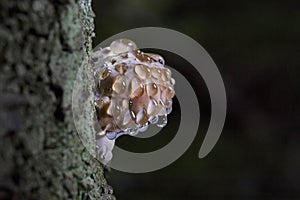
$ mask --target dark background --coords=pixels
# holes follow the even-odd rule
[[[300,199],[300,116],[299,107],[300,83],[299,79],[300,43],[300,1],[241,1],[237,0],[227,1],[203,0],[163,0],[159,1],[141,0],[122,0],[118,1],[104,0],[100,1],[94,0],[93,8],[96,14],[96,37],[93,42],[95,46],[103,40],[117,33],[133,28],[149,26],[155,26],[173,29],[188,35],[200,43],[215,61],[223,78],[227,93],[228,107],[226,122],[220,139],[210,154],[203,159],[198,159],[197,155],[209,122],[210,112],[210,101],[206,86],[200,75],[187,76],[193,72],[192,67],[185,60],[167,52],[156,51],[164,56],[167,64],[177,69],[188,78],[198,95],[201,112],[200,129],[194,142],[187,152],[170,166],[155,172],[143,174],[130,174],[112,170],[107,173],[107,177],[118,199],[268,199],[277,200]],[[174,110],[170,116],[169,124],[161,133],[150,139],[139,139],[125,136],[118,139],[117,144],[123,148],[138,152],[146,152],[160,148],[171,140],[176,129],[176,124],[180,118],[180,109],[176,98],[174,104]]]

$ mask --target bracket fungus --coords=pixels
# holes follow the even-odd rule
[[[152,53],[146,53],[139,50],[134,42],[128,39],[120,39],[114,41],[107,47],[94,51],[92,55],[92,60],[95,73],[94,76],[96,81],[94,93],[94,100],[100,129],[96,137],[98,149],[98,157],[102,163],[106,165],[112,158],[112,150],[114,145],[115,139],[121,135],[126,134],[134,136],[140,132],[145,132],[150,124],[155,124],[159,127],[164,127],[167,123],[167,115],[172,111],[172,99],[175,94],[174,87],[175,81],[171,76],[171,70],[166,67],[164,59],[160,55]]]

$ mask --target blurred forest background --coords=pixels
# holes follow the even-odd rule
[[[281,1],[243,1],[233,0],[227,1],[205,0],[162,0],[158,1],[142,0],[122,0],[118,1],[104,0],[94,0],[93,7],[96,14],[96,38],[94,38],[94,45],[115,34],[133,28],[149,26],[155,26],[173,29],[188,35],[200,43],[212,57],[219,69],[225,84],[228,101],[228,110],[226,122],[221,138],[211,153],[203,159],[198,159],[197,155],[208,126],[210,114],[210,104],[208,92],[204,82],[200,76],[191,76],[192,68],[185,60],[167,52],[159,51],[166,59],[166,63],[180,71],[186,76],[190,76],[189,80],[195,89],[199,98],[201,114],[200,130],[193,144],[184,155],[168,167],[155,172],[143,174],[130,174],[112,170],[106,173],[109,182],[113,187],[117,198],[122,200],[129,199],[244,199],[265,199],[279,200],[300,199],[300,107],[299,103],[300,87],[299,77],[300,73],[300,1],[293,0]],[[172,139],[172,130],[177,128],[175,123],[179,116],[178,103],[175,99],[174,108],[168,125],[160,134],[148,139],[139,139],[125,136],[118,139],[117,145],[136,152],[145,152],[160,148]]]

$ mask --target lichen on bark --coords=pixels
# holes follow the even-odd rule
[[[91,38],[93,34],[93,17],[90,0],[62,0],[53,2],[49,0],[30,0],[24,1],[13,0],[0,2],[0,59],[1,63],[0,74],[0,164],[0,199],[112,199],[111,190],[104,177],[103,170],[99,162],[92,157],[83,146],[76,133],[71,110],[73,85],[78,67],[81,65],[84,55],[88,55],[91,50]]]

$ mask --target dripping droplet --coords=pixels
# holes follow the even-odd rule
[[[169,114],[172,112],[172,106],[170,107],[166,107],[166,113]]]
[[[152,124],[156,124],[158,121],[158,116],[156,115],[157,116],[154,116],[148,121]]]
[[[117,133],[116,131],[107,131],[106,133],[106,137],[111,140],[116,139]]]
[[[158,117],[158,121],[156,125],[157,125],[157,126],[162,128],[166,126],[167,122],[167,115],[163,115]]]
[[[144,132],[148,129],[149,123],[148,122],[144,124],[140,126],[139,127],[139,132]]]
[[[137,135],[139,131],[138,128],[138,127],[134,128],[131,128],[127,130],[127,132],[129,135],[133,136]]]
[[[119,137],[124,134],[127,134],[123,131],[107,131],[106,133],[106,137],[111,140],[113,140]]]

